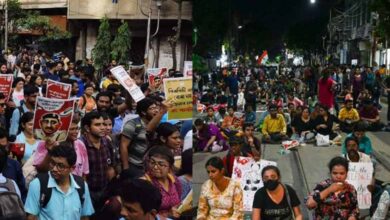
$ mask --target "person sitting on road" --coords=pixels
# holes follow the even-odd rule
[[[295,107],[302,106],[304,105],[304,102],[303,101],[296,97],[295,98],[293,93],[289,93],[287,97],[288,97],[287,103],[289,104],[290,103],[294,104]]]
[[[209,180],[208,180],[202,185],[199,200],[197,216],[196,220],[219,219],[227,219],[242,220],[244,219],[243,206],[243,192],[241,188],[240,183],[227,177],[224,175],[225,171],[224,165],[222,159],[218,157],[212,157],[207,161],[205,166],[209,176]]]
[[[261,140],[254,135],[254,125],[250,123],[245,123],[243,126],[244,135],[243,136],[243,145],[241,149],[241,151],[245,157],[253,157],[256,161],[260,160],[261,156]]]
[[[353,107],[353,100],[347,100],[343,103],[345,104],[344,107],[340,110],[338,118],[339,118],[340,122],[340,129],[344,132],[348,133],[352,132],[353,128],[353,127],[360,119],[358,111],[354,108]]]
[[[371,156],[373,151],[372,146],[370,139],[366,136],[365,131],[366,133],[366,126],[364,122],[362,121],[358,121],[354,127],[353,132],[347,135],[347,139],[349,137],[353,137],[357,138],[358,141],[359,151],[368,155]],[[346,154],[347,152],[347,150],[345,144],[343,144],[342,149],[342,154]]]
[[[197,132],[198,132],[197,136],[198,142],[196,149],[199,151],[209,151],[216,150],[218,151],[224,149],[222,148],[227,148],[225,139],[223,137],[219,129],[216,125],[212,124],[207,124],[201,119],[196,119],[194,123],[196,127]],[[220,148],[219,150],[214,148]]]
[[[316,132],[322,135],[329,135],[329,140],[336,144],[337,143],[338,144],[341,139],[341,135],[337,134],[333,129],[335,124],[339,122],[338,118],[328,112],[328,108],[324,105],[320,105],[319,110],[320,115],[313,121],[313,126]]]
[[[231,177],[232,174],[235,157],[237,157],[244,156],[242,152],[242,148],[243,142],[242,138],[235,136],[231,136],[228,141],[230,149],[226,155],[223,159],[224,166],[226,171],[224,176]]]
[[[253,125],[256,121],[256,113],[253,111],[252,106],[248,105],[247,105],[245,109],[245,121],[243,122],[248,123],[252,123]]]
[[[346,138],[343,145],[344,145],[346,149],[346,153],[342,155],[349,161],[352,162],[362,162],[366,163],[368,162],[372,162],[370,156],[364,153],[359,151],[359,141],[356,137],[352,136]]]
[[[208,90],[207,90],[206,94],[202,95],[201,99],[201,103],[207,106],[210,105],[216,104],[215,103],[215,98],[212,90],[210,89]]]
[[[380,121],[380,117],[378,109],[376,108],[371,100],[367,99],[365,99],[362,103],[364,104],[363,105],[360,109],[359,114],[361,119],[367,126],[367,130],[372,131],[377,131],[384,127],[384,126]]]
[[[212,106],[208,106],[210,107],[207,107],[207,114],[203,119],[206,124],[211,124],[218,125],[218,123],[220,119],[215,116],[215,114],[214,110]]]
[[[277,107],[275,104],[271,104],[269,108],[269,111],[270,115],[266,116],[262,129],[263,139],[264,142],[269,143],[279,143],[283,140],[285,140],[288,138],[286,134],[287,130],[286,124],[283,115],[279,114],[277,114]]]
[[[304,143],[314,139],[315,133],[314,135],[312,121],[310,117],[310,114],[309,107],[303,107],[303,111],[302,112],[299,116],[295,117],[291,124],[293,133],[290,139],[299,140]]]
[[[253,206],[252,217],[253,220],[268,219],[291,219],[302,220],[303,218],[301,211],[299,207],[300,203],[299,199],[294,189],[288,185],[282,184],[281,181],[281,177],[279,169],[275,166],[266,166],[262,171],[261,175],[264,183],[264,187],[260,188],[255,194],[253,202]]]
[[[322,219],[338,219],[359,220],[359,212],[357,196],[357,192],[353,185],[346,182],[348,171],[348,160],[342,157],[334,157],[329,163],[330,178],[323,181],[316,185],[314,189],[307,198],[306,205],[309,209],[315,209],[313,219],[319,220]]]

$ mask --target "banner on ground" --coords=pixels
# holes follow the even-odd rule
[[[261,160],[256,162],[253,158],[249,157],[235,157],[232,175],[232,179],[240,182],[241,187],[243,191],[243,205],[244,211],[252,211],[254,196],[257,190],[263,187],[263,183],[261,173],[264,167],[271,165],[277,166],[277,163],[273,161]]]
[[[184,68],[183,73],[184,77],[192,77],[192,65],[193,65],[192,61],[184,61]]]
[[[369,209],[371,206],[371,194],[369,190],[368,192],[367,186],[370,185],[373,177],[373,164],[371,163],[363,163],[359,162],[357,163],[353,162],[349,162],[348,169],[348,171],[347,182],[354,186],[357,191],[357,193],[359,209]]]
[[[151,68],[146,70],[149,84],[149,86],[153,88],[157,91],[161,91],[160,92],[164,91],[163,84],[164,77],[165,78],[169,77],[168,76],[167,68]]]
[[[49,79],[47,82],[46,96],[47,98],[64,99],[69,99],[71,94],[72,85],[55,81]]]
[[[193,100],[192,99],[192,77],[186,77],[184,78],[168,78],[164,79],[164,89],[166,100],[173,102],[173,108],[168,110],[168,120],[178,119],[183,120],[192,119]]]
[[[58,142],[65,141],[67,137],[69,128],[73,117],[75,100],[73,99],[68,100],[60,99],[47,98],[38,96],[37,99],[35,108],[34,121],[33,129],[37,139],[44,140],[51,142],[58,141]]]
[[[122,66],[118,66],[114,68],[113,68],[110,70],[118,81],[130,94],[135,101],[135,102],[139,102],[141,100],[145,98],[145,96],[139,87],[137,86],[135,81],[129,75],[126,71]]]
[[[0,77],[0,93],[3,93],[5,97],[5,102],[8,102],[11,93],[13,80],[13,75],[11,74],[1,74]]]

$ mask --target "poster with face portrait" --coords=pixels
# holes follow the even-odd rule
[[[8,102],[12,88],[13,79],[13,75],[11,74],[1,74],[0,77],[0,93],[3,93],[5,97],[5,102]]]
[[[58,142],[65,141],[67,137],[68,131],[73,117],[75,100],[59,99],[47,98],[38,96],[37,98],[34,117],[34,123],[33,127],[35,136],[39,139],[51,142],[58,141]]]
[[[47,82],[46,97],[48,98],[65,99],[69,99],[69,98],[71,94],[72,85],[55,81],[49,79]]]
[[[168,75],[167,68],[149,68],[151,69],[147,69],[147,74],[149,85],[149,86],[153,88],[157,91],[161,92],[164,90],[163,85],[163,79],[168,77]]]
[[[145,98],[145,96],[141,90],[137,85],[134,79],[133,80],[122,66],[117,66],[117,67],[110,69],[110,70],[114,76],[123,87],[128,91],[135,102],[139,102],[141,100]]]
[[[243,203],[244,211],[252,211],[252,207],[255,193],[259,189],[264,185],[262,180],[261,173],[263,168],[270,165],[277,166],[277,163],[273,161],[261,160],[256,162],[253,158],[247,157],[236,157],[234,163],[232,175],[232,179],[240,182],[241,187],[243,191]]]

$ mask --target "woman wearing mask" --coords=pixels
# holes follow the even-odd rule
[[[342,157],[334,157],[329,163],[330,178],[327,179],[319,183],[314,189],[307,199],[306,206],[310,209],[315,209],[313,218],[317,220],[326,219],[338,219],[355,220],[359,219],[359,213],[356,189],[346,181],[348,172],[348,160]]]
[[[260,188],[256,193],[254,197],[253,205],[252,218],[253,220],[290,219],[302,220],[303,218],[299,207],[300,203],[295,191],[291,186],[285,185],[281,183],[281,178],[279,169],[275,166],[266,166],[262,171],[262,178],[264,183],[264,187]]]
[[[197,217],[197,220],[228,220],[232,219],[237,220],[243,220],[244,215],[243,210],[243,193],[241,187],[239,183],[229,178],[224,175],[225,170],[222,159],[218,157],[211,157],[206,163],[206,168],[210,179],[205,182],[202,186],[199,201]]]

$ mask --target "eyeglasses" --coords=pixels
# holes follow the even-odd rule
[[[60,171],[64,171],[66,169],[70,167],[60,163],[55,163],[54,161],[50,161],[49,164],[51,170],[55,168],[53,167],[58,167],[56,168]]]
[[[166,168],[170,166],[162,161],[156,161],[152,159],[148,161],[150,162],[149,163],[152,168],[156,166],[156,165],[161,168]]]

